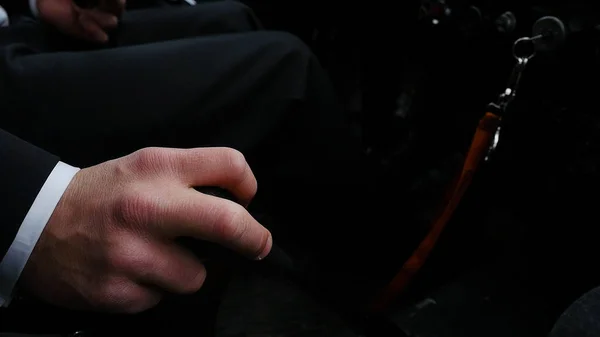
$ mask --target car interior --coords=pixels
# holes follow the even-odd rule
[[[408,204],[398,206],[398,212],[412,212],[407,216],[414,225],[430,231],[439,210],[447,205],[448,191],[468,155],[480,120],[497,106],[499,96],[514,85],[514,69],[523,55],[532,56],[521,74],[518,92],[502,112],[502,129],[494,152],[481,164],[425,262],[378,316],[361,327],[361,335],[383,336],[546,336],[562,312],[577,298],[600,283],[595,261],[598,255],[594,228],[598,175],[598,116],[596,109],[600,12],[595,2],[527,1],[423,1],[366,4],[299,2],[292,11],[299,13],[291,28],[310,45],[330,73],[345,107],[364,136],[366,155],[381,166],[402,162],[402,172],[393,172],[406,181],[404,190],[395,192],[408,196]],[[248,2],[267,26],[278,27],[281,23],[266,19],[287,13],[259,0]],[[549,33],[553,38],[540,38]]]
[[[327,298],[286,277],[256,275],[225,285],[214,335],[224,337],[293,336],[442,337],[547,336],[561,314],[580,296],[600,284],[599,238],[595,233],[600,186],[600,109],[596,105],[600,86],[600,3],[587,1],[525,0],[415,0],[376,2],[244,0],[267,29],[290,31],[301,38],[314,52],[331,77],[342,106],[364,141],[364,155],[370,162],[403,182],[391,192],[403,196],[405,203],[396,205],[399,215],[388,226],[408,226],[416,234],[397,238],[398,254],[373,263],[393,262],[397,270],[377,281],[383,286],[373,291],[373,301],[365,307],[348,308],[329,303]],[[129,9],[194,5],[186,0],[135,0],[128,2]]]

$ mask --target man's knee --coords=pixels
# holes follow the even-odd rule
[[[240,15],[238,16],[242,17],[250,15],[254,15],[254,13],[252,9],[241,1],[231,0],[224,0],[216,2],[226,11],[235,15]]]
[[[268,55],[280,58],[280,61],[294,63],[295,66],[299,66],[298,62],[303,64],[301,65],[308,65],[308,63],[316,59],[308,46],[299,38],[287,32],[269,31],[267,32],[260,32],[259,38],[262,44],[266,47],[265,50]]]
[[[195,10],[204,11],[203,6],[212,6],[215,14],[221,18],[224,24],[232,30],[232,32],[247,32],[262,29],[261,25],[251,8],[239,1],[229,0],[221,0],[223,1],[218,1],[205,5],[196,6]]]
[[[600,336],[600,287],[592,290],[581,297],[566,310],[557,321],[549,337],[579,337]]]

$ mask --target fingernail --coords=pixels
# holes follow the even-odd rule
[[[115,16],[111,16],[111,24],[113,25],[117,25],[118,23],[118,18]]]
[[[269,231],[269,235],[264,248],[262,252],[256,259],[258,261],[259,261],[265,258],[270,252],[273,245],[273,241],[271,233]]]

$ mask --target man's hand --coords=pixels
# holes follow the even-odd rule
[[[103,43],[108,42],[108,36],[107,32],[117,27],[119,18],[125,8],[125,0],[100,0],[99,4],[93,8],[89,9],[80,8],[73,0],[37,0],[37,8],[40,19],[54,26],[64,33],[74,37],[94,42]]]
[[[147,148],[124,157],[82,170],[76,175],[61,199],[42,235],[21,277],[20,284],[25,290],[53,304],[73,308],[128,313],[139,312],[157,305],[163,291],[178,293],[194,293],[201,287],[206,277],[205,269],[197,258],[173,242],[177,237],[192,237],[221,244],[254,259],[264,258],[272,247],[271,233],[263,227],[239,204],[195,191],[192,187],[209,186],[227,189],[244,204],[248,204],[256,194],[257,182],[243,155],[234,150],[226,148],[202,148],[186,150],[158,148]]]

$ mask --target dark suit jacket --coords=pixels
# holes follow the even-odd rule
[[[18,138],[3,130],[2,121],[7,118],[0,118],[0,261],[10,246],[24,218],[42,186],[59,159],[55,156],[44,151]],[[21,15],[29,13],[29,7],[28,0],[0,0],[0,4],[10,16]],[[0,78],[0,115],[14,110],[6,96],[8,90],[2,85],[2,81]],[[5,46],[0,45],[0,57],[6,57]],[[5,76],[0,68],[0,77]]]
[[[42,186],[58,161],[57,157],[46,152],[0,129],[0,256],[0,260],[9,248],[24,218]]]

